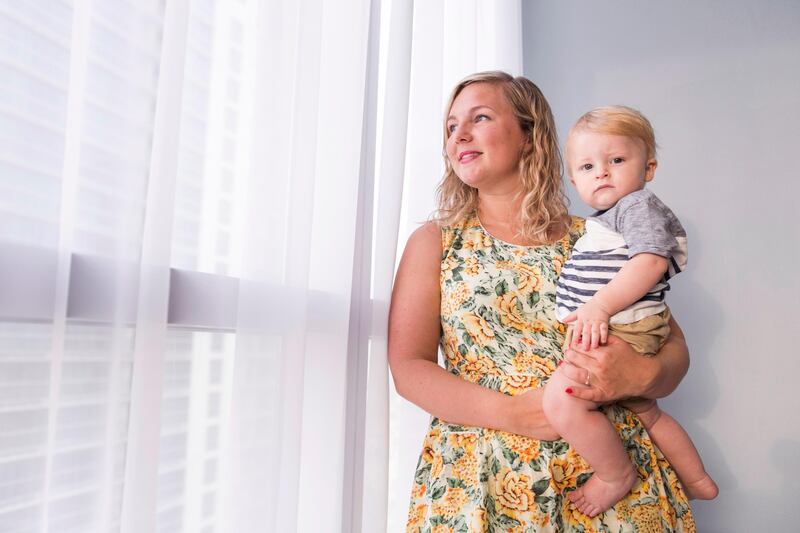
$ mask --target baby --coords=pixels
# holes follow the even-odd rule
[[[566,148],[567,171],[582,200],[598,211],[586,221],[586,233],[577,242],[560,275],[556,295],[557,316],[563,323],[571,323],[564,348],[573,343],[586,349],[604,344],[610,332],[627,342],[640,354],[650,356],[656,354],[669,335],[669,311],[664,302],[664,292],[669,289],[667,280],[685,267],[687,254],[685,231],[671,210],[644,186],[653,179],[657,164],[654,132],[648,120],[636,110],[615,106],[595,109],[582,116],[569,132]],[[637,473],[616,432],[605,415],[597,410],[598,404],[571,396],[564,391],[577,384],[558,369],[551,378],[544,392],[544,410],[549,422],[593,468],[594,473],[586,483],[568,495],[579,510],[592,517],[610,508],[630,491],[637,479]],[[706,472],[698,453],[686,432],[672,417],[662,412],[653,400],[638,399],[625,403],[641,420],[652,439],[672,465],[690,498],[711,499],[717,495],[717,486]],[[585,382],[577,385],[591,386],[588,370]]]

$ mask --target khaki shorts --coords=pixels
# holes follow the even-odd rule
[[[670,333],[669,321],[671,316],[668,307],[663,312],[648,316],[636,322],[625,324],[609,324],[609,334],[613,334],[626,342],[642,355],[651,356],[656,354],[666,341]],[[567,331],[563,348],[567,348],[571,341],[573,328],[571,325]]]

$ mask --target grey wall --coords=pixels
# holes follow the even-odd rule
[[[700,532],[796,531],[800,492],[800,425],[798,390],[800,383],[800,291],[798,285],[800,234],[800,1],[623,1],[525,0],[523,10],[524,72],[541,87],[552,105],[562,140],[574,119],[594,106],[619,103],[640,108],[653,122],[660,147],[659,166],[651,188],[678,214],[690,235],[690,269],[676,278],[668,300],[687,336],[692,354],[692,367],[678,390],[662,404],[688,429],[721,489],[718,500],[693,504]],[[573,212],[584,216],[588,211],[571,192]]]

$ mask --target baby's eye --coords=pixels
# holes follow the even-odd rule
[[[592,169],[593,167],[593,165],[589,163],[588,163],[581,165],[579,168],[579,170],[586,171],[588,171]]]
[[[612,159],[612,163],[617,164],[624,162],[624,158],[620,157],[616,157]]]

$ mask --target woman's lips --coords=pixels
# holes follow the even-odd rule
[[[462,152],[459,156],[459,162],[463,164],[467,163],[473,160],[479,156],[482,152],[472,151]]]

